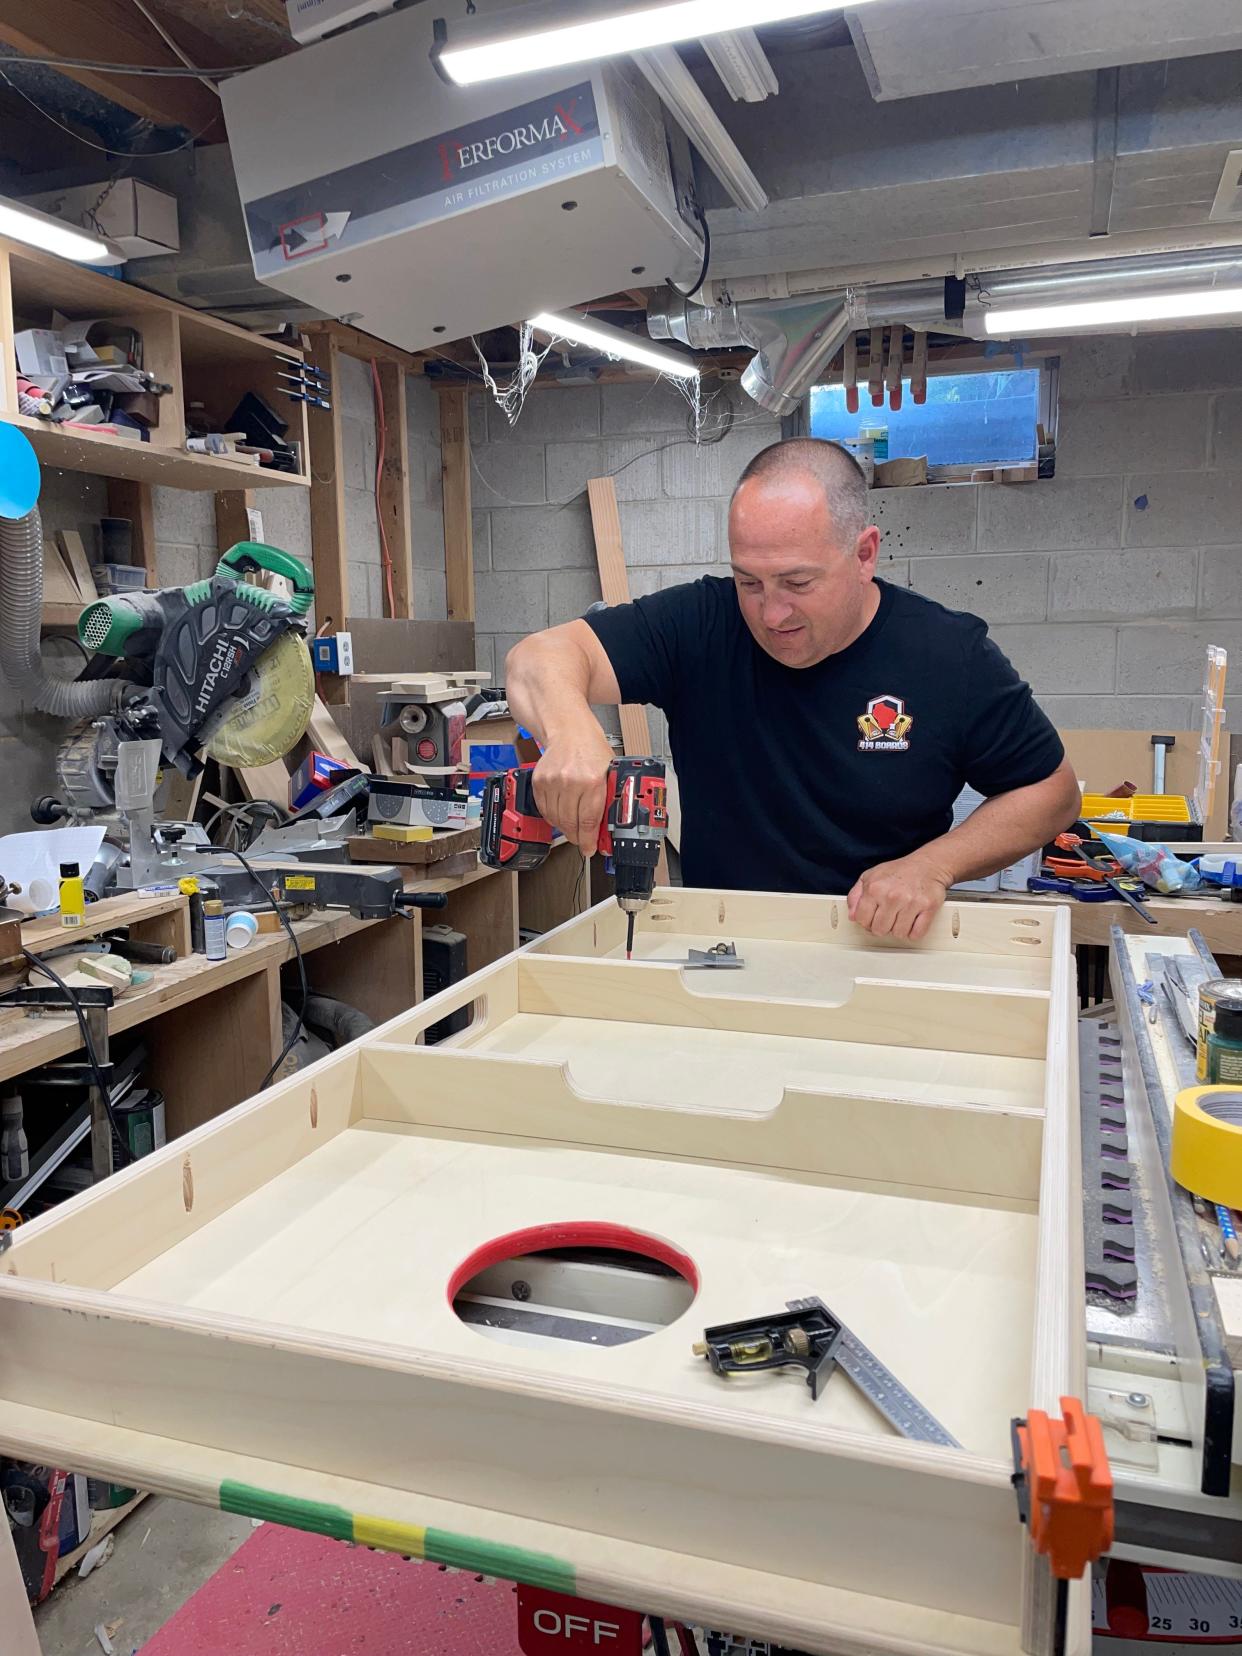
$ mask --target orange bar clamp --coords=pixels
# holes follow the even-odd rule
[[[1062,1396],[1063,1419],[1054,1419],[1041,1410],[1030,1410],[1026,1419],[1011,1422],[1015,1469],[1012,1480],[1022,1521],[1028,1525],[1034,1550],[1048,1558],[1053,1577],[1063,1580],[1077,1579],[1112,1545],[1114,1534],[1113,1482],[1100,1422],[1086,1411],[1080,1400]]]

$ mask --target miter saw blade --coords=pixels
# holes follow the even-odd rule
[[[250,670],[250,690],[227,701],[202,735],[203,751],[216,761],[236,767],[260,766],[283,756],[296,744],[307,728],[315,697],[314,673],[307,645],[300,635],[286,632],[268,649],[261,654]]]

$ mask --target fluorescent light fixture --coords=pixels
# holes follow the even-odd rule
[[[681,355],[644,342],[625,330],[573,314],[541,313],[530,320],[530,325],[536,332],[549,337],[569,340],[616,358],[633,361],[661,373],[684,378],[696,378],[700,372],[697,363]]]
[[[117,256],[105,241],[90,233],[79,229],[41,212],[0,198],[0,235],[31,245],[58,256],[84,263],[117,263]]]
[[[672,46],[634,53],[634,61],[738,207],[757,212],[766,207],[769,198],[744,156],[711,106],[678,52]]]
[[[1175,293],[1151,293],[1117,298],[1030,306],[1019,308],[989,308],[984,315],[984,328],[989,335],[1006,335],[1119,325],[1155,321],[1204,318],[1242,313],[1242,286],[1222,287]]]
[[[779,88],[775,72],[753,30],[748,28],[707,38],[704,42],[704,50],[734,101],[759,102],[777,93]]]
[[[574,14],[564,5],[555,10],[518,8],[490,17],[484,26],[488,35],[476,44],[440,45],[436,50],[438,66],[451,81],[464,85],[608,57],[841,9],[837,0],[758,0],[675,0],[671,3],[628,7],[615,1],[610,4],[576,8],[580,17],[583,10],[593,10],[597,15],[578,21],[561,21]],[[479,25],[456,24],[466,42]],[[543,26],[535,26],[535,15],[544,18]]]

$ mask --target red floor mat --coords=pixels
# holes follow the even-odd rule
[[[140,1651],[145,1656],[389,1656],[518,1656],[515,1591],[510,1583],[481,1582],[471,1575],[264,1523]]]

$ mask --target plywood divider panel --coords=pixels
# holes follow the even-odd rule
[[[526,946],[526,953],[572,957],[591,957],[604,955],[624,946],[627,928],[626,916],[613,899],[608,898],[593,903],[582,913],[566,920]],[[597,858],[587,862],[588,887],[593,887]],[[657,888],[657,890],[675,890],[680,888]],[[636,937],[641,925],[636,928]]]
[[[255,1094],[281,1048],[280,980],[277,962],[214,989],[209,996],[166,1011],[147,1024],[153,1040],[145,1077],[166,1099],[166,1127],[169,1140],[178,1139]]]
[[[476,1038],[487,1030],[494,1029],[516,1015],[518,1008],[518,988],[515,962],[503,958],[488,969],[473,973],[469,979],[421,1002],[409,1013],[393,1018],[376,1031],[372,1039],[378,1044],[393,1043],[404,1046],[413,1046],[421,1032],[449,1014],[477,1002],[475,1020],[465,1032]]]
[[[934,954],[946,951],[983,955],[1012,955],[1047,959],[1052,945],[1052,923],[1049,908],[1031,904],[946,903],[921,942],[875,937],[849,920],[844,897],[743,891],[723,892],[681,887],[657,888],[650,903],[637,915],[636,936],[663,931],[701,935],[706,939],[757,938],[793,943],[835,944],[872,951],[878,956],[891,951]],[[535,952],[566,954],[597,952],[588,944],[596,909],[539,940]],[[600,903],[597,912],[620,914],[615,904]]]
[[[357,1095],[358,1059],[352,1051],[324,1060],[307,1077],[295,1077],[229,1111],[79,1195],[69,1203],[20,1227],[0,1267],[0,1278],[40,1279],[107,1290],[198,1229],[359,1118],[362,1106]]]
[[[317,950],[306,958],[307,977],[314,993],[333,997],[359,1010],[378,1025],[413,1009],[422,999],[421,911],[414,910],[379,925],[355,932]],[[296,992],[291,992],[289,997],[296,1006]]]
[[[574,1085],[569,1066],[487,1054],[389,1046],[362,1053],[364,1119],[511,1136],[714,1163],[729,1163],[873,1182],[1037,1201],[1043,1118],[1036,1110],[997,1111],[981,1106],[951,1106],[787,1088],[775,1109],[734,1108],[725,1095],[716,1109],[617,1103],[587,1095]]]
[[[109,515],[129,520],[132,526],[132,540],[133,562],[143,565],[147,586],[158,587],[159,579],[152,486],[148,483],[128,479],[112,478],[106,483]]]
[[[0,1452],[18,1454],[32,1447],[39,1464],[77,1467],[88,1474],[139,1486],[211,1507],[242,1511],[246,1494],[256,1503],[243,1509],[256,1517],[259,1499],[285,1523],[322,1531],[330,1514],[334,1533],[351,1532],[368,1545],[581,1595],[607,1604],[640,1603],[652,1613],[704,1627],[719,1621],[763,1635],[790,1649],[821,1651],[829,1628],[833,1656],[880,1656],[916,1650],[923,1656],[1021,1656],[1014,1627],[911,1605],[674,1551],[438,1498],[277,1463],[15,1404],[0,1413]]]
[[[556,958],[531,953],[517,961],[520,1011],[545,1015],[703,1028],[1034,1058],[1045,1055],[1049,998],[1044,990],[987,989],[865,978],[856,979],[853,994],[841,1004],[694,992],[682,969],[672,964]]]
[[[975,1454],[817,1424],[806,1410],[779,1423],[739,1415],[735,1405],[713,1402],[713,1380],[686,1358],[697,1383],[681,1411],[634,1387],[620,1409],[606,1383],[541,1373],[519,1359],[442,1356],[321,1335],[308,1338],[272,1325],[179,1308],[174,1321],[162,1305],[64,1288],[0,1279],[0,1394],[8,1402],[259,1457],[600,1533],[600,1488],[607,1489],[610,1533],[677,1550],[690,1537],[718,1560],[996,1621],[1013,1612],[1020,1568],[1009,1465]]]

